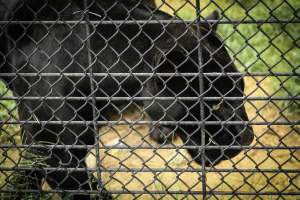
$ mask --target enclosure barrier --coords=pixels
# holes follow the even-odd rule
[[[98,0],[14,0],[8,1],[0,0],[0,75],[2,80],[0,86],[0,199],[271,199],[300,199],[300,2],[296,0]]]

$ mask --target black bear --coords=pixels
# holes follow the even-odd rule
[[[101,185],[90,187],[88,175],[84,168],[84,160],[89,147],[98,143],[97,126],[106,123],[110,111],[129,104],[136,104],[144,107],[154,124],[151,130],[151,137],[161,143],[169,142],[172,134],[181,137],[193,159],[200,164],[213,165],[237,155],[241,150],[240,146],[250,144],[253,138],[252,129],[243,123],[225,123],[232,121],[247,122],[248,120],[242,99],[244,86],[242,77],[226,75],[238,71],[215,31],[216,26],[203,23],[198,27],[181,22],[161,21],[175,18],[153,8],[151,1],[118,0],[51,0],[0,0],[0,18],[2,22],[0,39],[1,61],[0,71],[1,77],[18,98],[17,102],[20,119],[23,129],[23,144],[32,145],[33,151],[44,156],[50,168],[39,174],[40,179],[45,178],[52,188],[63,191],[75,189],[74,199],[89,199],[91,195],[76,190],[101,190],[104,198],[112,198]],[[40,180],[38,180],[36,186],[39,190]],[[226,99],[226,97],[238,97],[235,99]],[[215,12],[211,17],[217,19]],[[201,148],[205,144],[205,151]],[[229,148],[233,145],[238,148]]]

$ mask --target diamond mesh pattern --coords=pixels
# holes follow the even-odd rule
[[[299,15],[300,3],[296,0],[260,0],[254,1],[234,0],[83,0],[0,0],[0,75],[2,80],[0,86],[0,199],[296,199],[300,198],[300,158],[299,149],[300,121],[300,106]]]

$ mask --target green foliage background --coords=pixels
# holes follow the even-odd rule
[[[296,20],[300,18],[300,0],[202,0],[200,1],[201,9],[201,16],[207,16],[215,10],[219,11],[221,15],[221,20],[232,20],[239,21],[243,20],[247,21],[254,20],[284,20],[284,23],[271,23],[229,24],[219,24],[217,31],[224,40],[228,50],[229,50],[239,70],[249,72],[265,72],[272,73],[276,72],[293,73],[300,73],[300,23],[287,23],[287,21]],[[273,96],[287,97],[300,96],[300,76],[282,76],[278,77],[272,76],[272,82]],[[159,8],[187,20],[193,20],[196,18],[195,9],[195,0],[185,1],[187,0],[164,0],[164,4],[161,0],[157,0],[156,3]],[[287,114],[300,114],[300,101],[291,101],[286,100],[282,101],[274,101]]]

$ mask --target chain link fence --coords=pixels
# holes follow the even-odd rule
[[[0,0],[0,75],[2,80],[0,86],[0,118],[1,122],[0,143],[0,199],[184,199],[300,199],[300,95],[300,51],[299,47],[300,29],[300,2],[295,0],[79,0]]]

